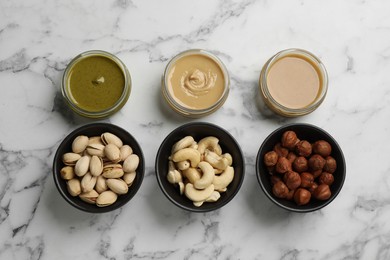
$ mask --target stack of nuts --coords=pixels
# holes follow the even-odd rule
[[[129,145],[124,145],[121,139],[112,133],[107,132],[99,136],[88,137],[83,135],[77,136],[72,143],[72,152],[65,153],[62,157],[62,161],[66,166],[61,169],[60,173],[62,178],[67,181],[67,187],[68,191],[71,196],[77,196],[82,200],[91,204],[95,204],[99,207],[104,207],[113,204],[117,199],[118,195],[122,195],[127,193],[136,176],[136,170],[139,164],[139,158],[133,151]]]
[[[196,142],[192,136],[186,136],[173,145],[169,159],[169,167],[167,175],[167,179],[170,183],[178,186],[181,194],[191,200],[196,207],[200,207],[205,202],[215,202],[221,197],[220,193],[226,191],[228,186],[232,181],[234,177],[234,168],[231,166],[233,162],[232,156],[228,153],[223,153],[219,143],[219,139],[212,136],[206,137]]]
[[[323,140],[316,141],[312,144],[305,140],[299,140],[294,131],[285,131],[282,136],[281,142],[275,145],[273,151],[267,152],[264,157],[264,162],[268,169],[271,176],[271,182],[273,186],[272,190],[274,195],[279,198],[290,200],[294,200],[297,205],[303,205],[308,204],[312,197],[318,200],[328,200],[331,195],[330,185],[334,182],[334,178],[333,174],[337,168],[336,160],[331,156],[332,148],[328,142]]]

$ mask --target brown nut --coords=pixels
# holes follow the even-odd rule
[[[296,133],[293,131],[287,131],[282,134],[281,142],[282,146],[290,150],[293,150],[298,142],[299,142],[299,138],[298,140]]]
[[[321,200],[325,200],[329,199],[331,195],[331,191],[330,190],[329,185],[325,184],[320,184],[314,191],[313,195],[316,199]]]
[[[277,153],[279,157],[285,157],[287,156],[289,152],[288,149],[287,149],[283,147],[282,147],[281,143],[277,143],[274,147],[273,151],[274,150]]]
[[[323,184],[332,185],[334,181],[334,176],[330,173],[326,172],[322,172],[321,175],[320,175],[318,180],[319,184]]]
[[[315,154],[311,156],[308,161],[308,164],[311,171],[315,171],[322,170],[326,162],[324,158],[320,155],[319,154]]]
[[[299,156],[307,157],[311,155],[312,151],[312,146],[308,141],[304,140],[300,141],[299,141],[296,146],[296,151]]]
[[[289,152],[286,158],[292,163],[294,162],[297,157],[297,155],[293,152]]]
[[[335,172],[337,168],[337,164],[335,159],[331,156],[327,156],[325,159],[326,162],[325,163],[323,170],[330,173],[334,173]]]
[[[284,174],[283,179],[286,185],[290,190],[294,190],[300,186],[301,184],[301,180],[300,176],[297,172],[291,171],[289,171]]]
[[[311,172],[313,175],[315,179],[319,177],[323,171],[320,169],[321,170],[311,171]]]
[[[271,184],[274,185],[278,182],[281,181],[281,177],[275,175],[271,175],[270,181],[271,179]]]
[[[300,188],[296,190],[294,194],[294,201],[295,201],[297,205],[304,205],[309,203],[311,197],[311,193],[307,190],[303,188]]]
[[[296,158],[292,164],[293,169],[299,173],[304,172],[308,170],[308,162],[306,158],[302,156],[300,156]]]
[[[301,180],[301,187],[306,188],[310,188],[314,181],[314,176],[311,174],[307,172],[303,172],[300,174]]]
[[[270,166],[272,166],[276,165],[276,164],[278,160],[278,154],[274,151],[269,151],[271,152],[267,152],[264,156],[264,161],[265,165],[269,167]]]
[[[276,165],[275,170],[278,173],[282,174],[288,171],[292,170],[291,164],[289,160],[287,158],[283,157],[279,157],[279,158]]]
[[[286,197],[287,200],[293,200],[294,198],[295,190],[289,190],[289,191]]]
[[[313,152],[316,154],[318,154],[324,157],[326,157],[330,155],[332,151],[331,145],[326,141],[322,140],[318,140],[320,141],[316,141],[313,145]]]
[[[286,198],[289,192],[289,191],[286,185],[281,181],[280,181],[273,185],[272,191],[275,196],[279,198]]]
[[[313,195],[314,191],[317,189],[318,185],[316,182],[313,182],[308,188],[309,192]]]

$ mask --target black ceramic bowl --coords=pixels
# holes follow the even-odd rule
[[[343,153],[340,147],[334,138],[325,131],[318,127],[308,124],[291,124],[279,128],[270,134],[263,142],[259,150],[256,161],[256,173],[259,184],[267,197],[274,203],[284,209],[295,212],[311,212],[323,208],[334,200],[342,188],[346,174],[346,165]],[[283,133],[288,130],[295,131],[300,140],[306,140],[312,143],[318,140],[324,140],[330,143],[332,150],[331,156],[334,157],[337,163],[337,170],[333,173],[334,177],[334,182],[330,187],[332,195],[328,200],[324,201],[317,200],[313,198],[311,200],[308,204],[299,206],[293,201],[282,199],[275,197],[272,192],[272,187],[270,179],[270,175],[263,161],[264,155],[269,151],[273,150],[274,145],[280,141]]]
[[[242,152],[239,145],[231,134],[220,127],[209,123],[199,122],[194,122],[179,127],[172,131],[163,141],[157,153],[155,165],[156,175],[159,186],[166,197],[175,205],[183,209],[194,212],[206,212],[215,210],[221,208],[234,198],[241,186],[244,178],[245,167]],[[178,141],[188,135],[193,137],[196,142],[207,136],[214,136],[219,139],[219,143],[222,149],[223,153],[229,153],[233,156],[234,178],[227,188],[227,192],[222,192],[219,200],[215,202],[208,202],[199,207],[194,206],[192,201],[188,199],[185,195],[180,195],[178,188],[168,182],[167,178],[168,168],[168,158],[171,154],[172,146]]]
[[[64,199],[70,204],[76,208],[87,212],[98,213],[108,212],[121,207],[133,198],[139,189],[143,180],[145,168],[145,163],[143,153],[140,146],[134,137],[125,130],[115,125],[104,123],[95,123],[91,124],[85,125],[71,132],[60,144],[55,155],[53,165],[53,177],[58,190]],[[126,144],[130,145],[133,149],[133,153],[138,155],[140,160],[139,165],[136,171],[136,177],[127,194],[119,195],[117,201],[112,205],[105,207],[99,207],[93,204],[90,204],[83,201],[78,197],[74,197],[69,194],[67,190],[66,181],[61,178],[60,171],[64,165],[62,161],[62,155],[67,152],[71,152],[71,146],[74,139],[81,134],[89,137],[94,136],[99,136],[105,132],[109,132],[117,136]]]

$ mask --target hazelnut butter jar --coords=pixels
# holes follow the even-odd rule
[[[128,99],[131,89],[131,79],[130,74],[123,62],[111,53],[98,50],[92,50],[80,54],[71,61],[65,70],[62,81],[62,93],[70,108],[80,115],[91,118],[102,118],[110,116],[122,108]]]
[[[280,115],[287,117],[293,117],[305,115],[314,111],[323,101],[326,95],[328,86],[328,79],[326,69],[320,60],[315,56],[309,52],[301,49],[288,49],[280,52],[271,57],[264,66],[260,74],[259,85],[260,94],[266,104],[271,110]]]
[[[188,117],[197,118],[211,114],[221,107],[227,98],[229,91],[230,82],[228,72],[225,66],[215,55],[203,50],[194,49],[185,51],[180,53],[170,60],[164,72],[162,80],[162,93],[165,99],[171,108],[178,113]]]

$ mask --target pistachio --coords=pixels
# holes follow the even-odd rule
[[[102,173],[103,169],[103,162],[102,158],[95,155],[91,158],[89,167],[90,173],[94,176],[98,176]]]
[[[75,170],[74,170],[76,175],[80,177],[84,176],[88,171],[90,162],[90,157],[88,156],[82,156],[77,162],[75,166]]]
[[[104,145],[102,141],[100,136],[93,136],[91,137],[90,137],[88,141],[88,145],[93,144],[99,144]]]
[[[115,145],[119,148],[123,146],[123,143],[121,139],[115,135],[111,133],[107,132],[101,135],[101,139],[102,141],[105,145],[110,144],[110,143]]]
[[[79,195],[80,199],[86,202],[91,204],[95,204],[96,202],[96,200],[99,195],[100,194],[95,191],[96,190],[92,190],[87,192],[82,193]]]
[[[107,190],[108,188],[106,183],[106,179],[101,175],[97,177],[97,182],[96,180],[95,188],[98,193],[101,193]]]
[[[106,182],[107,186],[114,192],[119,195],[122,194],[126,194],[128,191],[128,185],[121,179],[107,179]]]
[[[79,136],[77,136],[72,143],[72,151],[75,153],[82,153],[86,148],[87,147],[89,138],[87,136],[81,135]]]
[[[62,160],[64,164],[70,166],[74,166],[76,163],[81,157],[82,156],[76,153],[70,152],[69,153],[65,153],[62,157]]]
[[[134,181],[134,180],[136,176],[136,172],[132,172],[128,173],[125,173],[122,178],[127,185],[130,186],[131,186]]]
[[[104,153],[108,160],[112,161],[112,162],[116,163],[120,161],[120,151],[118,147],[114,144],[110,143],[106,145],[104,149]]]
[[[120,161],[124,161],[127,157],[133,153],[133,152],[132,148],[128,145],[123,145],[120,149]]]
[[[131,155],[127,157],[123,163],[123,171],[126,172],[135,172],[138,167],[139,163],[139,159],[138,155],[134,154],[131,154]]]
[[[108,191],[110,190],[102,192],[97,198],[96,201],[96,205],[99,207],[103,207],[108,206],[114,203],[117,199],[117,194],[112,191]]]
[[[103,177],[108,178],[119,178],[123,176],[124,174],[124,172],[122,168],[122,165],[118,164],[108,164],[103,167],[103,174],[102,172]]]
[[[88,145],[86,149],[88,153],[92,156],[94,155],[102,157],[104,157],[104,147],[106,147],[102,144],[96,143],[92,143]]]
[[[67,183],[67,189],[70,195],[73,196],[78,196],[81,192],[81,185],[79,179],[74,178],[74,179],[69,180]]]
[[[62,178],[62,179],[67,180],[73,179],[75,174],[74,173],[74,168],[70,166],[66,166],[64,167],[60,170],[60,174]]]
[[[81,186],[82,192],[87,192],[92,190],[95,186],[97,179],[97,177],[93,176],[92,176],[90,172],[89,172],[85,174],[81,180]]]

